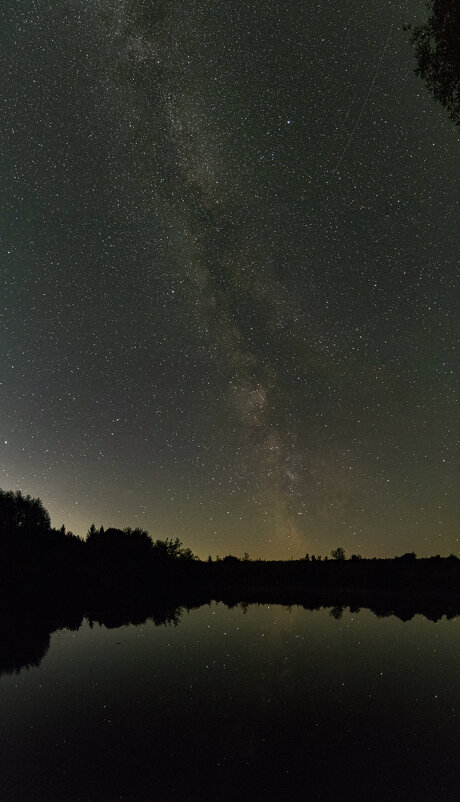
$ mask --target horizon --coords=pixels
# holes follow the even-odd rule
[[[343,562],[359,560],[393,560],[405,557],[413,557],[417,559],[447,559],[451,558],[460,559],[452,552],[445,554],[419,554],[412,550],[402,554],[386,555],[373,555],[358,553],[348,553],[343,547],[335,545],[327,554],[317,552],[311,553],[307,552],[300,556],[289,555],[288,557],[265,557],[252,555],[245,551],[241,557],[236,553],[230,552],[221,555],[209,553],[204,557],[193,552],[196,559],[202,562],[218,562],[222,562],[228,557],[236,558],[240,562],[287,562],[291,561],[316,562]],[[51,520],[51,527],[56,531],[61,531],[63,527],[65,534],[78,537],[81,541],[86,541],[93,526],[96,532],[102,529],[106,532],[112,529],[122,531],[140,529],[146,533],[154,545],[156,540],[164,542],[171,538],[163,538],[157,535],[153,535],[143,527],[125,527],[110,525],[97,525],[93,522],[87,528],[85,534],[80,534],[66,528],[64,524],[54,527]],[[0,493],[21,493],[23,497],[30,497],[32,501],[38,501],[43,505],[42,499],[35,498],[21,490],[8,490],[0,487]],[[344,556],[333,556],[336,551],[342,551]],[[188,548],[188,544],[181,542],[179,538],[180,547]],[[45,508],[45,513],[49,511]]]

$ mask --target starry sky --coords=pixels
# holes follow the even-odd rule
[[[274,0],[161,0],[5,0],[1,11],[0,444],[0,486],[40,496],[54,523],[83,536],[90,525],[144,526],[154,538],[177,537],[201,556],[249,553],[251,557],[285,558],[327,553],[337,545],[366,556],[388,556],[414,550],[419,555],[460,553],[458,534],[458,375],[459,133],[413,72],[416,63],[403,25],[426,20],[425,0],[393,2]]]

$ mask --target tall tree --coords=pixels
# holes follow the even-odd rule
[[[9,531],[16,530],[31,533],[49,533],[51,526],[50,521],[50,517],[39,498],[32,498],[30,495],[24,496],[21,491],[4,491],[0,489],[0,528],[4,531]]]
[[[442,104],[455,124],[460,126],[460,0],[429,0],[427,5],[430,15],[426,23],[412,29],[411,40],[414,45],[417,64],[415,71],[425,82],[434,99]]]

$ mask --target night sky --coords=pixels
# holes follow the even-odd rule
[[[173,0],[5,0],[1,11],[0,486],[40,496],[55,525],[84,536],[90,525],[143,526],[155,538],[178,537],[202,557],[249,552],[251,557],[279,558],[328,553],[337,545],[366,556],[390,556],[413,550],[419,555],[460,553],[458,526],[458,374],[459,296],[456,281],[460,251],[459,200],[460,155],[458,130],[413,72],[416,63],[404,24],[425,21],[425,1],[389,2],[277,0]]]

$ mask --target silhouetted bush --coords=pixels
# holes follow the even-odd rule
[[[193,553],[190,548],[184,548],[182,543],[179,538],[172,539],[167,537],[165,540],[157,539],[153,545],[153,558],[158,561],[184,560],[189,561],[198,559]]]
[[[230,555],[226,555],[223,559],[222,562],[228,565],[233,565],[238,564],[241,562],[239,558],[233,555],[228,554]]]

